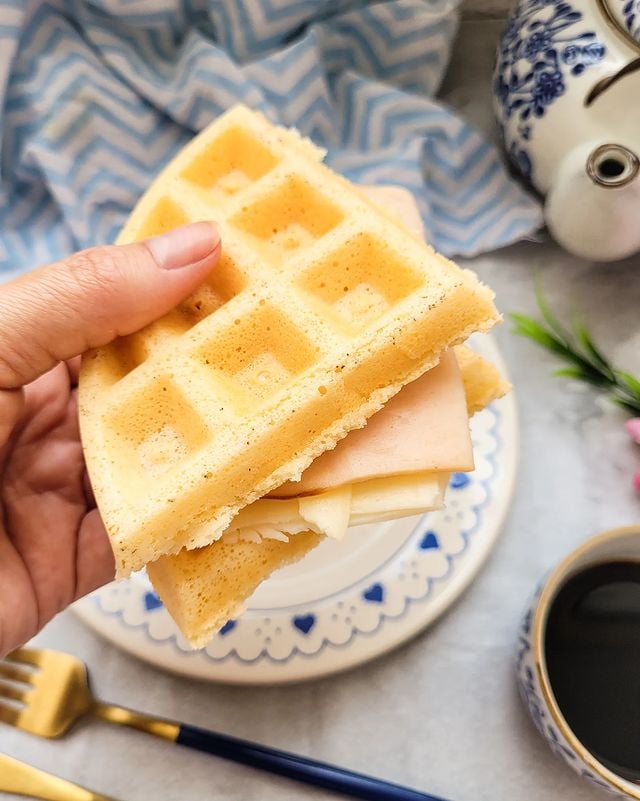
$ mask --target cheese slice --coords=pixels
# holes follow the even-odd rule
[[[355,485],[350,485],[315,495],[291,499],[262,499],[241,511],[224,535],[227,543],[235,542],[239,538],[251,542],[259,542],[263,539],[276,539],[287,542],[289,537],[309,530],[341,541],[349,526],[377,522],[424,513],[441,507],[450,473],[425,473],[375,479]]]
[[[299,514],[308,525],[309,529],[325,534],[334,539],[341,540],[345,535],[350,522],[352,503],[352,490],[351,485],[346,485],[317,496],[302,497],[298,500]]]
[[[405,476],[397,476],[384,479],[376,479],[352,486],[350,525],[357,525],[377,522],[415,515],[441,508],[444,503],[444,496],[450,477],[450,473],[432,473],[426,472]]]

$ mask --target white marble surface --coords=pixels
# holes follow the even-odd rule
[[[621,430],[622,416],[587,392],[550,377],[555,361],[529,343],[512,335],[506,323],[497,334],[518,393],[522,431],[522,451],[517,493],[502,538],[489,562],[468,593],[436,626],[393,654],[344,675],[306,685],[265,689],[243,689],[201,684],[165,675],[123,654],[90,633],[68,613],[58,618],[37,640],[43,645],[68,649],[90,663],[95,689],[106,699],[293,750],[418,787],[454,801],[595,801],[600,796],[550,753],[530,723],[515,691],[513,666],[514,646],[521,609],[541,574],[582,539],[607,527],[639,520],[640,499],[629,486],[633,469],[640,465],[640,453]],[[62,742],[43,742],[4,728],[0,730],[1,750],[126,801],[173,800],[283,801],[334,797],[128,732],[89,722]],[[538,270],[550,300],[562,313],[580,307],[598,339],[609,353],[617,353],[640,370],[640,259],[603,267],[571,258],[546,241],[524,244],[475,260],[473,266],[496,290],[500,309],[533,312],[532,279]],[[491,128],[488,82],[498,24],[491,22],[464,23],[455,62],[443,92],[453,104],[464,107],[478,126]]]

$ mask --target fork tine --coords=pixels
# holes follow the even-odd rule
[[[9,725],[13,726],[17,726],[21,714],[21,710],[5,706],[4,707],[0,701],[0,722]]]
[[[0,660],[0,679],[7,679],[13,681],[29,684],[31,681],[31,672],[27,669],[18,667],[17,663],[11,664]]]
[[[0,699],[16,701],[27,704],[28,696],[31,691],[30,689],[19,689],[0,680]]]
[[[6,656],[6,660],[11,662],[24,663],[38,667],[41,663],[41,653],[38,649],[20,648],[13,651],[13,652]]]

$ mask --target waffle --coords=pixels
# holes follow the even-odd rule
[[[182,552],[174,556],[164,557],[148,567],[148,574],[158,594],[188,641],[195,648],[204,647],[214,633],[242,611],[243,604],[262,582],[278,569],[301,559],[326,538],[321,534],[308,531],[289,536],[288,542],[265,539],[255,542],[224,537],[206,548]],[[478,411],[491,401],[500,397],[508,390],[508,385],[502,378],[495,367],[467,347],[456,348],[456,357],[465,364],[462,370],[468,408]]]
[[[298,477],[313,459],[382,407],[401,387],[436,364],[442,351],[478,330],[486,330],[498,319],[490,291],[471,274],[438,255],[319,161],[323,153],[293,132],[274,127],[263,117],[240,105],[220,117],[177,155],[139,202],[118,240],[121,244],[156,235],[189,221],[215,219],[221,230],[224,254],[210,278],[194,295],[160,321],[135,334],[88,353],[82,365],[79,399],[82,439],[95,495],[112,544],[120,577],[166,554],[204,546],[219,538],[239,509],[288,480]]]
[[[502,377],[497,367],[481,357],[476,351],[465,345],[459,345],[453,349],[459,366],[467,404],[467,413],[471,416],[487,406],[493,401],[507,394],[511,388],[511,384]]]

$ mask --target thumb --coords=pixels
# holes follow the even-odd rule
[[[35,379],[59,362],[138,330],[168,312],[202,283],[217,260],[220,252],[220,240],[216,227],[206,221],[180,227],[160,236],[132,245],[99,247],[83,251],[57,263],[36,270],[0,288],[0,390],[17,388]]]

